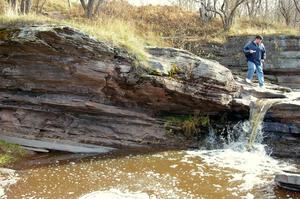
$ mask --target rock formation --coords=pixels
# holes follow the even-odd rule
[[[149,53],[146,65],[136,64],[137,60],[124,50],[92,38],[69,27],[34,26],[0,29],[0,130],[2,134],[20,136],[25,138],[61,140],[69,140],[82,143],[87,143],[118,148],[131,147],[188,147],[196,145],[196,139],[179,136],[168,136],[165,131],[163,118],[159,116],[165,112],[169,114],[192,114],[196,110],[209,114],[216,114],[220,111],[229,110],[233,97],[239,88],[236,84],[230,71],[216,62],[200,58],[185,51],[169,48],[147,48]]]
[[[24,138],[59,142],[70,141],[77,143],[83,143],[115,148],[184,148],[197,146],[197,138],[180,135],[169,135],[165,128],[165,115],[191,115],[196,112],[207,115],[217,115],[226,111],[248,112],[250,100],[246,96],[258,97],[289,98],[286,93],[290,89],[268,85],[271,90],[264,92],[254,89],[235,80],[230,70],[216,62],[198,57],[186,51],[172,48],[147,47],[147,58],[141,62],[125,50],[105,42],[99,41],[71,28],[45,25],[39,26],[10,27],[0,29],[0,134]],[[273,107],[266,116],[270,126],[265,130],[273,135],[279,132],[284,138],[293,137],[294,141],[299,142],[298,137],[300,122],[298,97]],[[276,136],[270,136],[269,142],[273,142]],[[281,150],[280,146],[277,151],[279,155]],[[278,128],[273,130],[276,123]]]

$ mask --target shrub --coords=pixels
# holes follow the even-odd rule
[[[201,133],[201,129],[206,128],[210,125],[210,121],[209,116],[193,116],[189,115],[191,116],[184,116],[168,117],[166,121],[165,126],[168,131],[173,133],[174,132],[179,131],[188,137],[195,136],[199,135]]]

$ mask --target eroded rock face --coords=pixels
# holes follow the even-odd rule
[[[97,40],[68,27],[36,26],[29,26],[18,28],[6,28],[0,30],[0,132],[4,134],[36,139],[70,140],[82,143],[89,143],[117,148],[132,147],[172,147],[183,148],[196,146],[197,140],[180,136],[168,136],[165,131],[164,118],[157,116],[165,112],[172,114],[192,114],[197,110],[206,114],[216,114],[221,111],[229,110],[234,96],[239,90],[230,71],[218,63],[200,58],[185,51],[169,48],[148,48],[149,54],[146,67],[136,65],[136,60],[125,51]],[[181,70],[173,70],[175,66]]]

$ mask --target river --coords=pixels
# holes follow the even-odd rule
[[[264,115],[269,107],[265,101],[257,101],[256,105],[252,108],[250,121],[240,122],[234,126],[232,131],[228,132],[227,142],[221,147],[217,147],[211,150],[204,149],[155,152],[146,152],[120,151],[102,155],[88,157],[79,155],[55,154],[37,155],[31,159],[25,160],[15,165],[18,175],[18,179],[16,183],[6,187],[5,196],[9,199],[33,198],[60,199],[131,198],[153,198],[171,199],[175,198],[232,199],[238,198],[251,199],[255,198],[268,199],[276,198],[289,199],[300,199],[300,193],[287,191],[275,186],[274,181],[274,175],[285,170],[299,171],[300,167],[296,160],[282,159],[277,159],[271,156],[262,143],[263,135],[261,125]],[[219,142],[212,128],[206,142],[215,147]]]
[[[49,155],[36,158],[32,160],[28,160],[20,164],[18,169],[19,179],[16,183],[10,186],[6,189],[6,194],[7,198],[34,198],[69,199],[82,197],[86,194],[93,192],[98,191],[96,198],[106,198],[107,194],[114,197],[108,198],[135,198],[208,198],[206,199],[227,198],[231,199],[238,198],[300,198],[299,194],[286,191],[276,187],[273,182],[274,174],[283,169],[294,169],[298,166],[295,162],[286,160],[277,160],[265,154],[261,144],[255,152],[238,152],[231,149],[209,150],[171,151],[129,155],[124,152],[116,154],[104,155],[85,158],[78,158],[59,161],[60,155]],[[47,164],[48,160],[55,163]]]

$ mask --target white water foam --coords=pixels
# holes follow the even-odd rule
[[[261,185],[272,184],[275,174],[280,172],[283,170],[296,170],[296,166],[287,162],[276,160],[266,153],[265,147],[262,143],[263,137],[262,124],[265,113],[276,101],[258,100],[256,105],[252,107],[250,121],[239,122],[238,124],[234,126],[232,130],[228,132],[227,143],[224,144],[223,149],[207,150],[187,151],[184,160],[189,163],[193,157],[200,157],[203,163],[209,166],[216,167],[217,170],[226,174],[229,179],[229,182],[235,182],[239,184],[235,189],[245,192],[261,186]],[[210,130],[209,139],[213,141],[215,140],[215,132]]]
[[[295,169],[295,166],[282,161],[279,161],[267,155],[264,149],[263,145],[255,145],[256,150],[250,152],[246,150],[244,151],[235,151],[231,149],[212,150],[208,151],[204,150],[200,151],[187,151],[187,155],[184,157],[200,157],[204,163],[210,166],[215,166],[221,170],[225,169],[236,170],[228,173],[231,182],[242,182],[238,187],[239,190],[246,191],[250,190],[257,186],[270,182],[270,178],[273,178],[274,174],[285,170]]]
[[[147,193],[137,192],[122,191],[117,189],[109,189],[111,190],[102,191],[98,191],[90,193],[79,198],[80,199],[106,199],[110,198],[117,199],[155,199],[155,197],[153,196],[149,196]]]

